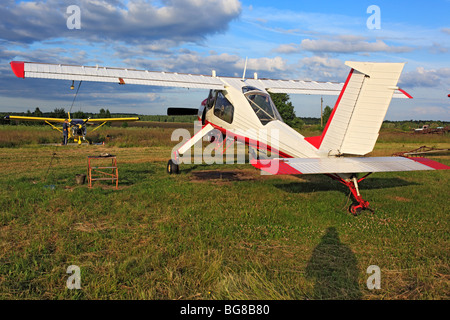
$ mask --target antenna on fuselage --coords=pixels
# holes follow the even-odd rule
[[[245,76],[247,65],[247,56],[246,58],[244,68],[243,74],[242,81],[245,81]]]

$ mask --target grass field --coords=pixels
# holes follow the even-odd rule
[[[341,299],[450,299],[449,236],[449,171],[382,173],[372,175],[360,185],[363,197],[370,202],[375,214],[366,211],[356,217],[346,213],[350,203],[347,189],[325,176],[265,176],[249,165],[182,165],[180,175],[166,175],[166,164],[175,142],[170,141],[171,128],[106,128],[99,131],[98,135],[114,137],[109,145],[55,146],[38,144],[60,142],[59,134],[47,128],[2,126],[0,130],[0,156],[1,164],[0,189],[0,299]],[[96,155],[104,152],[117,155],[119,169],[119,190],[115,190],[108,182],[96,182],[92,189],[75,183],[75,175],[86,172],[88,155]],[[450,148],[450,136],[403,135],[393,132],[382,132],[373,154],[377,156],[415,149],[423,145]],[[370,265],[378,265],[381,271],[381,290],[368,290],[366,283],[369,276],[366,271]],[[66,286],[69,265],[79,266],[81,271],[81,290],[69,290]],[[449,153],[430,157],[450,166]]]

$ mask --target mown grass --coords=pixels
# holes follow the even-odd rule
[[[132,131],[128,129],[111,128],[153,141],[152,146],[93,145],[89,146],[45,146],[32,144],[19,147],[0,149],[2,172],[0,179],[0,298],[5,299],[444,299],[449,299],[449,217],[448,213],[449,173],[445,171],[382,173],[374,175],[360,184],[362,192],[376,213],[365,212],[356,217],[348,214],[348,190],[324,176],[263,176],[249,165],[182,165],[180,175],[167,175],[164,169],[174,143],[154,130]],[[94,155],[105,152],[117,155],[119,167],[119,191],[107,182],[96,182],[92,189],[75,184],[75,174],[86,173],[87,155]],[[374,152],[390,155],[392,150],[406,152],[411,145],[387,139],[378,143]],[[67,267],[75,264],[81,268],[81,290],[70,290],[66,288]],[[368,276],[366,270],[372,264],[381,268],[381,290],[368,290],[366,284]],[[450,166],[449,155],[439,155],[438,160]],[[449,146],[448,136],[434,143],[440,146]],[[424,142],[419,139],[416,148]]]

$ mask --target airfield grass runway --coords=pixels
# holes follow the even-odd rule
[[[449,263],[449,213],[450,171],[376,173],[360,184],[363,197],[370,202],[375,214],[367,211],[356,217],[348,213],[348,189],[325,176],[264,176],[250,165],[182,165],[179,175],[166,175],[166,165],[172,149],[178,142],[170,141],[171,128],[106,128],[97,134],[112,137],[107,145],[57,146],[40,145],[59,141],[60,134],[47,128],[2,126],[0,147],[0,299],[259,299],[449,299],[450,270]],[[104,152],[117,155],[119,170],[119,190],[115,190],[109,182],[95,182],[93,189],[75,183],[75,175],[86,173],[88,155],[97,155]],[[377,156],[415,149],[423,145],[445,148],[450,146],[450,135],[418,136],[382,133],[372,155]],[[381,290],[368,290],[366,269],[372,265],[380,266],[381,274]],[[81,289],[68,290],[66,269],[72,265],[80,266],[81,274]],[[449,153],[429,157],[450,166]]]

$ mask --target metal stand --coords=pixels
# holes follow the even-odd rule
[[[89,188],[93,187],[92,186],[92,181],[99,180],[107,180],[116,181],[116,189],[118,189],[118,172],[117,161],[116,156],[108,155],[110,156],[88,156],[88,178]],[[100,165],[100,163],[94,166],[92,160],[96,160],[98,163],[98,160],[104,160],[106,159],[111,160],[111,165],[105,165],[104,162]],[[106,172],[102,170],[111,170],[111,172]]]

